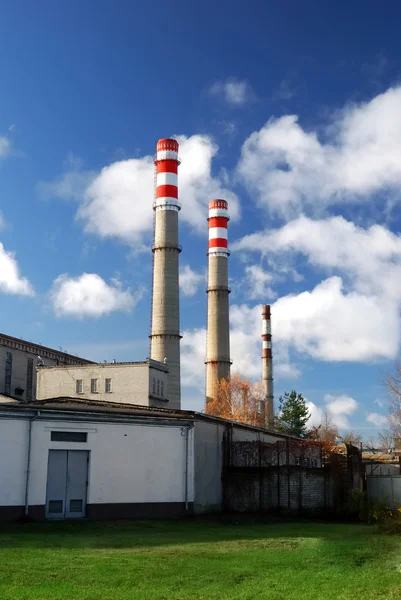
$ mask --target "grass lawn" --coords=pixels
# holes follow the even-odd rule
[[[145,600],[267,599],[278,600],[305,599],[343,600],[401,599],[401,538],[378,535],[374,527],[357,524],[345,524],[273,521],[256,522],[199,518],[177,521],[142,521],[109,523],[63,522],[3,525],[0,529],[0,600],[7,600],[124,600],[138,599]]]

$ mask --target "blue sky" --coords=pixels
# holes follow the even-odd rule
[[[64,3],[16,1],[3,9],[0,24],[0,193],[1,201],[0,304],[3,332],[99,360],[140,360],[148,356],[150,305],[153,176],[151,159],[158,138],[177,135],[181,145],[180,190],[180,239],[182,246],[183,409],[203,409],[207,201],[218,195],[229,200],[232,219],[229,225],[233,367],[256,379],[260,371],[260,304],[271,303],[275,364],[275,396],[294,387],[310,400],[315,420],[327,410],[343,431],[352,427],[370,437],[385,426],[386,396],[380,380],[398,356],[400,341],[401,276],[400,199],[401,169],[400,4],[388,1],[385,12],[374,1],[323,3],[227,2],[72,2]]]

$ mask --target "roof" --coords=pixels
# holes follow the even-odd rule
[[[33,348],[35,353],[39,354],[52,353],[58,356],[70,359],[76,361],[81,361],[84,363],[88,363],[95,364],[94,362],[87,359],[58,350],[48,347],[29,341],[18,338],[13,337],[6,334],[0,333],[0,345],[6,346],[8,345],[3,343],[3,340],[7,340],[13,345],[25,345],[27,349],[23,348],[20,349],[27,351],[30,351],[29,348]]]
[[[147,359],[143,361],[125,361],[117,362],[119,361],[97,363],[89,362],[88,364],[76,365],[38,365],[38,369],[42,370],[43,369],[49,370],[50,369],[67,369],[71,370],[73,368],[81,369],[84,368],[103,368],[107,367],[130,366],[139,366],[146,365],[151,367],[165,372],[169,372],[169,368],[168,365],[153,359]]]
[[[136,417],[154,419],[189,421],[204,421],[213,422],[223,425],[231,425],[243,429],[273,435],[278,438],[300,440],[299,438],[269,429],[261,428],[194,411],[163,408],[158,408],[136,405],[111,402],[89,400],[67,397],[60,397],[32,402],[28,403],[16,400],[12,400],[8,397],[0,395],[0,418],[2,417],[1,413],[24,417],[24,413],[29,413],[33,417],[39,410],[42,415],[46,414],[73,415],[107,417],[111,418],[118,417],[132,419]]]

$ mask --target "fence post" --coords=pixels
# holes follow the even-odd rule
[[[278,507],[278,512],[280,512],[281,504],[280,491],[280,447],[279,445],[280,443],[278,439],[277,444],[277,500],[278,504],[277,509]]]
[[[290,512],[291,506],[291,499],[290,478],[290,471],[289,450],[289,440],[287,437],[286,444],[286,451],[287,471],[287,503],[288,509]]]
[[[263,488],[264,482],[263,478],[262,461],[262,446],[261,435],[259,432],[259,511],[261,512],[263,509]]]

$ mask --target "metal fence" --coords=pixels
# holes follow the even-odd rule
[[[366,477],[367,493],[368,497],[371,501],[378,502],[385,504],[391,508],[397,508],[401,507],[401,475],[396,476],[392,475],[369,475]]]
[[[349,489],[362,486],[361,453],[355,448],[350,447],[346,455],[334,455],[326,458],[319,443],[290,439],[269,443],[258,441],[233,441],[231,431],[227,429],[224,439],[223,487],[224,495],[224,506],[227,511],[250,512],[266,512],[270,511],[300,514],[307,513],[322,514],[347,503]]]

